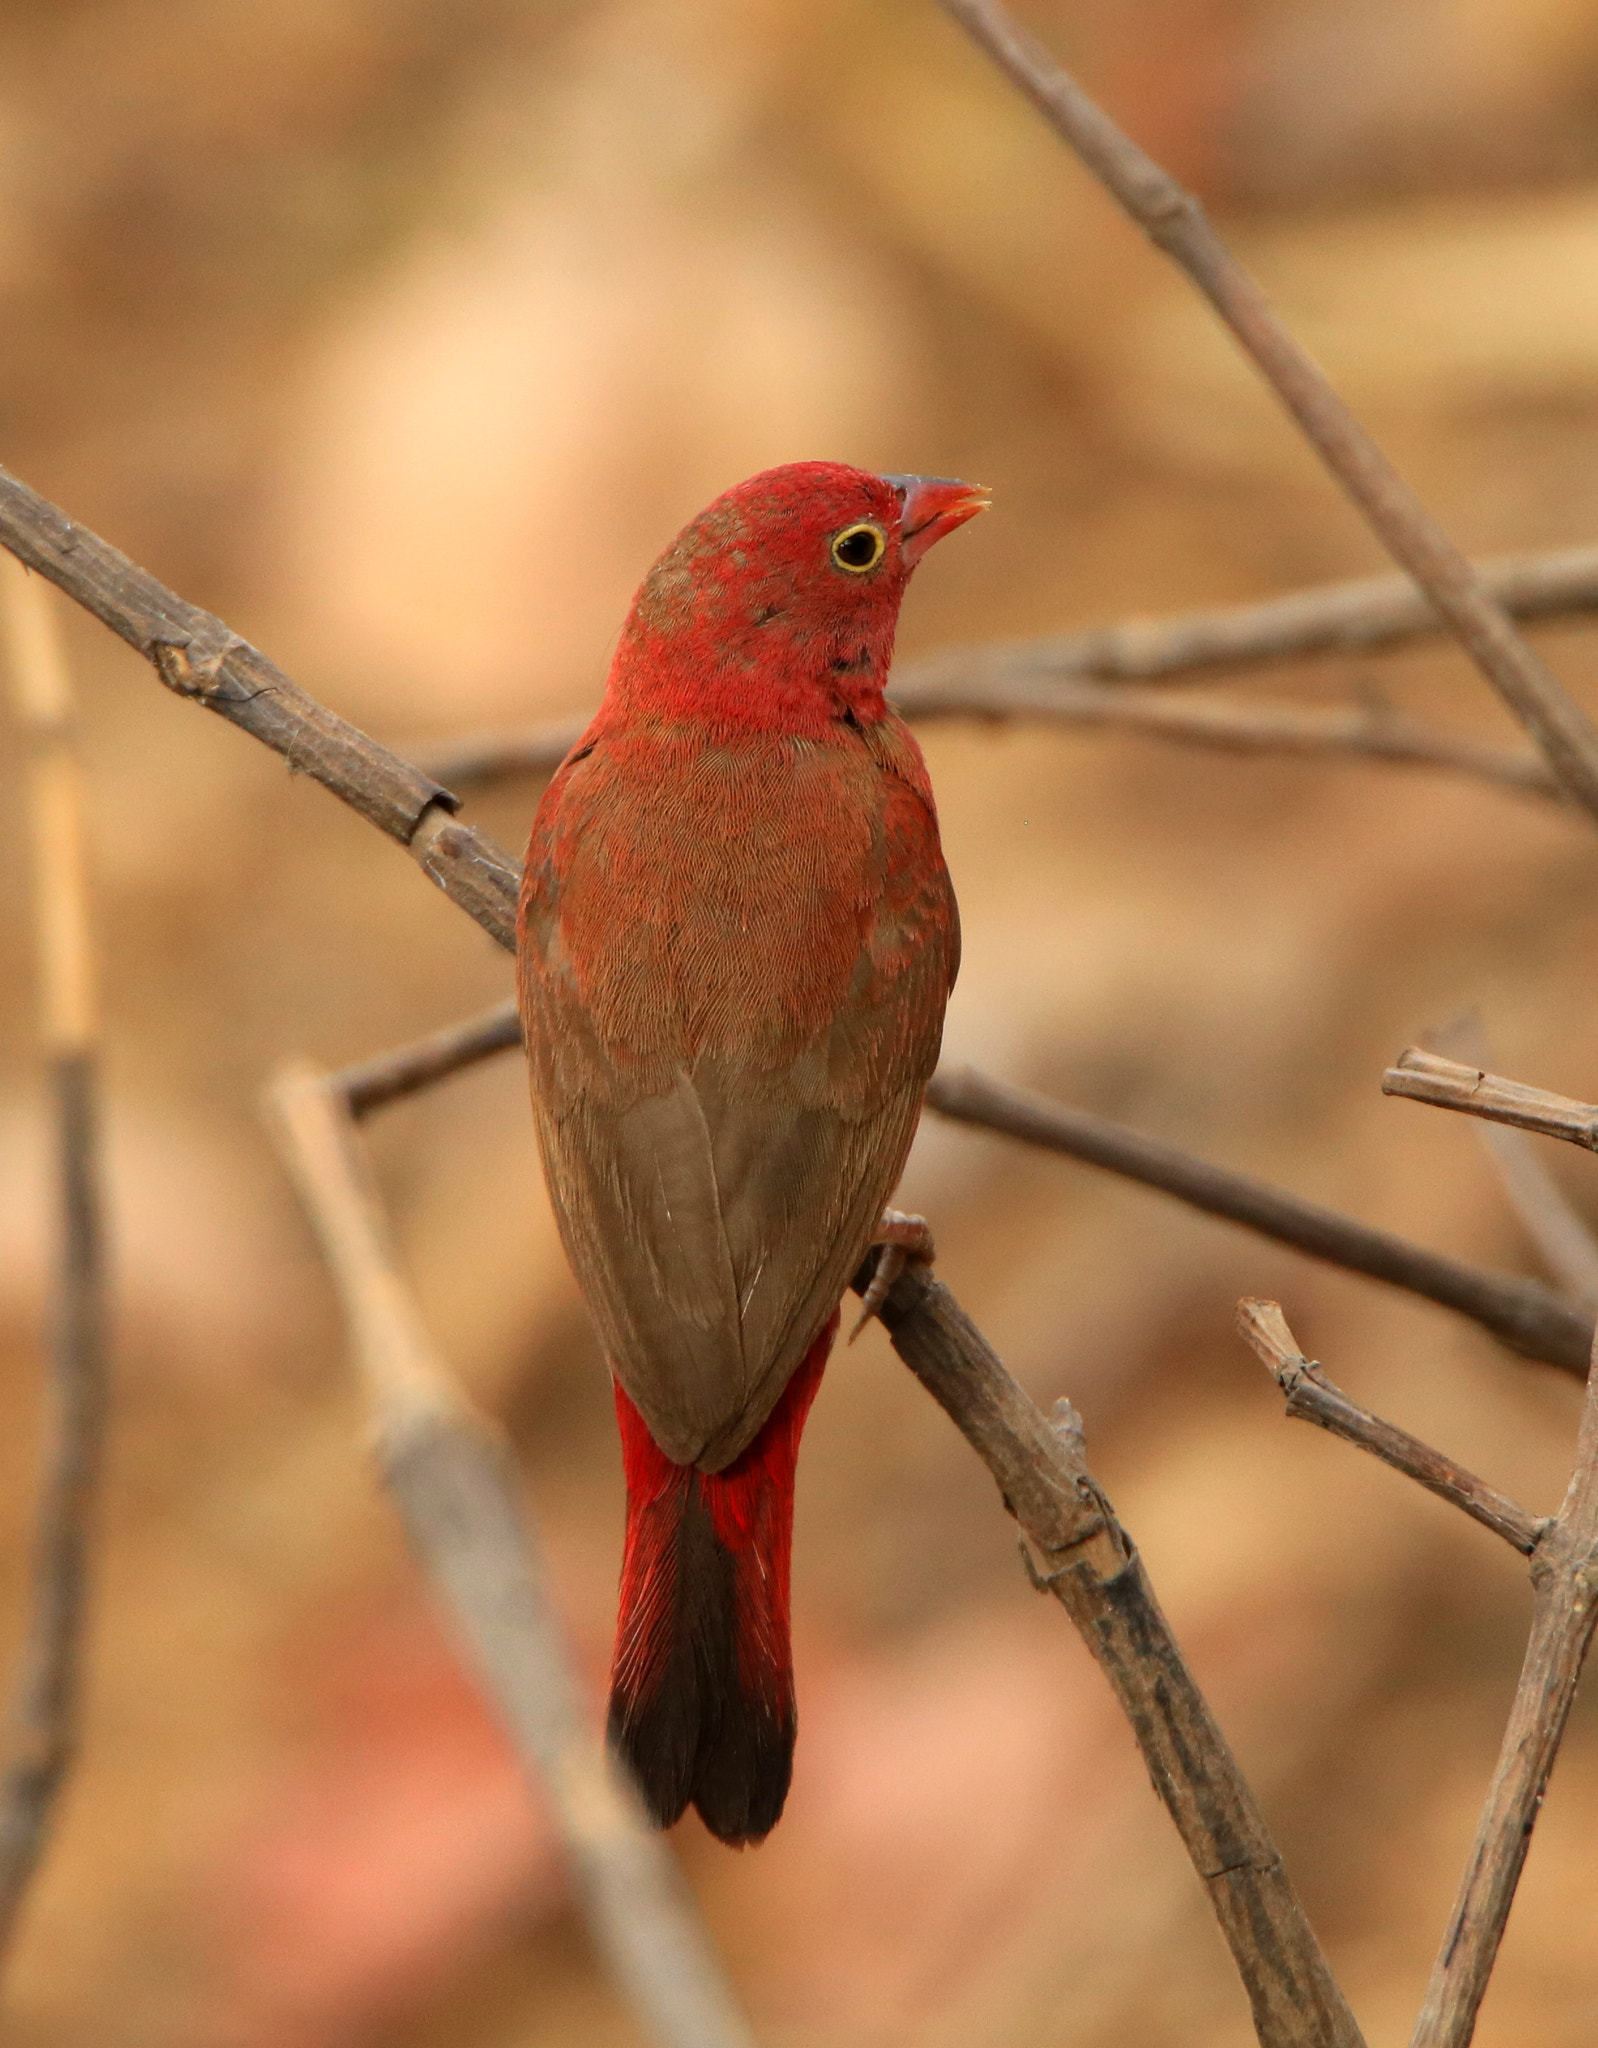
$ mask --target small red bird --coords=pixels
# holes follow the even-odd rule
[[[987,494],[950,479],[876,475],[834,463],[800,463],[765,472],[728,491],[687,526],[647,575],[625,624],[599,713],[548,786],[530,836],[519,924],[519,992],[544,1169],[565,1246],[613,1372],[629,1499],[609,1730],[661,1826],[695,1804],[712,1833],[733,1844],[761,1839],[780,1817],[790,1778],[796,1716],[788,1625],[794,1468],[802,1428],[838,1325],[840,1298],[870,1244],[903,1234],[882,1214],[911,1144],[958,962],[958,921],[922,754],[884,696],[901,598],[912,567],[933,543],[984,508]]]

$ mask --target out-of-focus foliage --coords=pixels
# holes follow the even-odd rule
[[[1248,595],[1375,566],[1375,550],[1195,304],[924,0],[4,0],[0,7],[0,436],[5,460],[384,738],[405,741],[591,702],[632,584],[678,523],[724,484],[770,462],[821,454],[990,482],[996,510],[927,565],[904,621],[909,649]],[[592,1966],[540,1811],[462,1677],[369,1475],[325,1284],[253,1120],[259,1078],[283,1054],[345,1060],[459,1015],[506,989],[507,964],[377,836],[74,621],[90,719],[110,1022],[119,1362],[85,1757],[14,1962],[3,2037],[18,2048],[488,2048],[635,2038]],[[1235,1295],[1273,1292],[1342,1381],[1541,1507],[1562,1487],[1575,1391],[1455,1324],[1064,1163],[929,1128],[905,1190],[935,1221],[946,1275],[1038,1395],[1073,1394],[1098,1462],[1248,1769],[1373,2040],[1402,2036],[1442,1925],[1520,1653],[1525,1588],[1489,1537],[1347,1450],[1281,1421],[1277,1396],[1229,1332]],[[1441,778],[1169,752],[1100,736],[943,729],[928,737],[968,939],[949,1048],[1459,1253],[1519,1265],[1527,1256],[1470,1129],[1376,1093],[1381,1064],[1418,1030],[1478,1003],[1503,1069],[1593,1098],[1598,842],[1579,820]],[[1204,1904],[1096,1673],[1055,1609],[1028,1593],[991,1483],[874,1333],[831,1368],[802,1463],[795,1587],[803,1728],[791,1813],[765,1849],[732,1856],[685,1829],[682,1850],[767,2043],[1232,2047],[1249,2027]],[[1598,14],[1573,0],[1053,0],[1026,13],[1151,149],[1201,188],[1332,372],[1467,546],[1485,550],[1591,539],[1598,521]],[[522,1445],[565,1610],[597,1678],[608,1648],[621,1515],[604,1376],[545,1211],[518,1075],[509,1062],[388,1114],[377,1142],[409,1259],[444,1347]],[[43,1146],[17,859],[0,900],[0,1188],[0,1647],[16,1644],[36,1453]],[[1589,2043],[1598,2017],[1598,1731],[1578,1709],[1480,2036],[1485,2048]],[[1403,703],[1487,733],[1504,721],[1459,657],[1433,651],[1382,668]],[[1598,683],[1586,629],[1548,636],[1574,688]],[[525,830],[528,790],[476,807],[507,840]],[[1370,675],[1269,679],[1314,697]],[[1558,1160],[1578,1202],[1598,1212],[1582,1162]]]

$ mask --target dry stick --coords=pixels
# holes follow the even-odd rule
[[[1579,1374],[1591,1349],[1592,1316],[1563,1300],[1541,1283],[1470,1266],[1191,1155],[1102,1118],[966,1069],[936,1074],[928,1090],[928,1107],[953,1120],[991,1130],[1110,1170],[1336,1265],[1421,1296],[1472,1319],[1518,1353]]]
[[[12,1755],[0,1792],[0,1952],[10,1946],[26,1889],[39,1863],[77,1744],[88,1577],[89,1524],[99,1474],[106,1403],[105,1286],[99,1159],[95,1004],[84,845],[84,804],[73,695],[50,593],[8,561],[0,578],[0,610],[18,723],[27,745],[41,1027],[55,1101],[59,1215],[52,1323],[53,1446],[38,1513],[30,1615],[9,1739]]]
[[[340,1293],[370,1409],[378,1464],[401,1513],[412,1548],[429,1574],[527,1764],[543,1783],[579,1880],[591,1928],[613,1976],[653,2038],[671,2048],[747,2048],[751,2038],[717,1966],[675,1862],[612,1766],[583,1709],[581,1685],[547,1592],[534,1534],[521,1515],[514,1464],[498,1429],[468,1403],[431,1342],[399,1267],[370,1169],[351,1117],[348,1076],[327,1076],[304,1067],[283,1070],[268,1093],[274,1131]]]
[[[945,719],[972,719],[992,723],[1025,722],[1079,729],[1119,729],[1220,751],[1351,758],[1471,776],[1517,794],[1564,801],[1566,794],[1540,755],[1531,749],[1503,747],[1437,731],[1384,705],[1365,703],[1314,708],[1088,681],[1047,684],[977,676],[923,693],[895,675],[891,693],[900,713],[922,724]],[[424,770],[457,791],[479,790],[509,780],[553,774],[584,728],[577,723],[485,734],[421,753]]]
[[[1447,631],[1437,612],[1407,575],[1386,575],[1312,586],[1266,600],[1152,618],[1138,618],[1036,639],[950,650],[903,664],[895,670],[894,694],[920,711],[969,689],[1081,677],[1111,682],[1187,681],[1225,670],[1321,656],[1362,654],[1391,649]],[[1598,613],[1598,549],[1586,547],[1488,559],[1475,564],[1478,576],[1507,613],[1527,621]]]
[[[1099,1166],[1343,1268],[1412,1292],[1473,1320],[1518,1353],[1578,1374],[1591,1347],[1592,1317],[1539,1283],[1470,1266],[1144,1136],[1109,1120],[965,1069],[938,1071],[929,1087],[926,1106],[948,1119],[997,1132]],[[421,1041],[344,1073],[353,1111],[358,1115],[520,1043],[516,1004],[509,1001]]]
[[[1561,1138],[1587,1149],[1598,1150],[1598,1107],[1484,1072],[1480,1068],[1413,1046],[1383,1075],[1382,1092],[1456,1110],[1522,1129]]]
[[[1170,1811],[1208,1892],[1247,1988],[1259,2038],[1268,2048],[1357,2048],[1361,2038],[1316,1945],[1244,1780],[1179,1654],[1134,1550],[1084,1463],[1079,1429],[1048,1421],[1008,1373],[944,1288],[927,1275],[912,1270],[890,1292],[882,1313],[895,1347],[989,1465],[1007,1504],[1051,1568],[1045,1582],[1061,1601],[1105,1670],[1132,1725],[1159,1794]],[[308,1076],[279,1087],[279,1101],[320,1118],[310,1136],[325,1145],[331,1118],[347,1174],[354,1128],[336,1109],[371,1108],[415,1091],[517,1042],[515,1005],[505,1004],[459,1026],[336,1077],[337,1088]],[[382,1253],[379,1311],[391,1314],[398,1284],[391,1253]],[[401,1341],[426,1347],[406,1296]],[[325,1166],[314,1173],[311,1193],[325,1202],[330,1176]],[[870,1278],[869,1264],[855,1283],[860,1292]]]
[[[1539,1544],[1533,1565],[1534,1621],[1514,1702],[1469,1862],[1412,2040],[1412,2048],[1464,2048],[1470,2043],[1598,1615],[1598,1356],[1589,1375],[1572,1478],[1560,1512]],[[1598,1142],[1598,1109],[1412,1047],[1383,1079],[1385,1091],[1567,1139],[1592,1150]]]
[[[1529,1557],[1550,1525],[1418,1438],[1357,1405],[1327,1378],[1321,1366],[1301,1352],[1278,1303],[1246,1298],[1238,1302],[1238,1330],[1269,1369],[1284,1394],[1287,1417],[1307,1420],[1383,1460],[1463,1511]]]
[[[993,0],[940,0],[1043,114],[1154,243],[1180,265],[1225,322],[1395,559],[1405,568],[1545,754],[1562,785],[1598,818],[1598,732],[1521,635],[1468,561],[1437,524],[1276,315],[1256,282],[1222,242],[1198,202],[1120,130],[1067,73]]]
[[[1085,1462],[1079,1419],[1065,1402],[1049,1420],[1009,1373],[952,1296],[923,1268],[911,1267],[892,1287],[880,1313],[896,1351],[956,1424],[992,1472],[1007,1507],[1044,1560],[1033,1580],[1059,1600],[1103,1670],[1130,1722],[1155,1785],[1203,1882],[1250,1999],[1256,2034],[1266,2048],[1360,2048],[1360,2031],[1322,1956],[1246,1782],[1180,1654],[1136,1551]],[[873,1269],[870,1261],[853,1284],[862,1293]]]
[[[337,1079],[351,1114],[358,1119],[379,1107],[409,1095],[497,1053],[517,1047],[523,1042],[517,1002],[512,998],[459,1025],[448,1027],[401,1049],[341,1070]]]
[[[1572,1479],[1560,1511],[1539,1541],[1532,1568],[1534,1606],[1532,1627],[1513,1706],[1469,1861],[1412,2039],[1412,2048],[1465,2048],[1471,2040],[1558,1749],[1561,1743],[1598,1610],[1598,1382],[1589,1378]]]

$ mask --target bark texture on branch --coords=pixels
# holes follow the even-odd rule
[[[1200,1876],[1249,1997],[1255,2030],[1262,2048],[1362,2048],[1362,2036],[1317,1944],[1256,1803],[1175,1642],[1136,1550],[1086,1464],[1079,1421],[1065,1402],[1050,1420],[1015,1381],[946,1288],[921,1267],[913,1266],[895,1282],[879,1312],[895,1350],[956,1424],[996,1479],[1002,1498],[1042,1560],[1034,1581],[1058,1599],[1104,1672],[1132,1728],[1154,1784]],[[869,1260],[853,1284],[863,1293],[875,1264]]]
[[[1269,1369],[1285,1397],[1285,1412],[1290,1419],[1304,1419],[1376,1456],[1493,1531],[1521,1553],[1530,1557],[1550,1524],[1419,1439],[1361,1407],[1329,1380],[1319,1363],[1306,1357],[1296,1342],[1278,1303],[1246,1298],[1238,1304],[1238,1330]]]

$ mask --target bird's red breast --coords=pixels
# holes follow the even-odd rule
[[[956,914],[921,752],[883,696],[903,586],[918,551],[984,502],[966,486],[804,463],[765,473],[728,493],[688,526],[647,577],[624,629],[600,713],[550,785],[532,828],[521,914],[521,992],[541,1147],[561,1234],[619,1380],[667,1459],[717,1472],[748,1446],[833,1312],[905,1162],[959,957]]]

